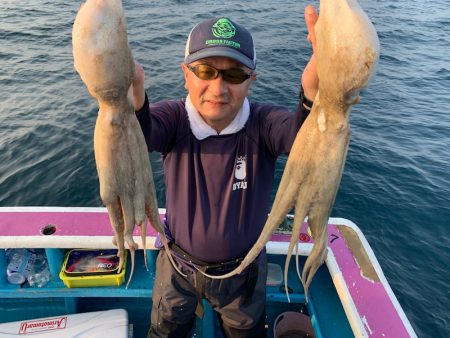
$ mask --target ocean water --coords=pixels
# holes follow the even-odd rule
[[[348,218],[362,229],[373,249],[393,290],[419,337],[448,337],[450,333],[450,318],[448,309],[450,301],[450,154],[450,10],[446,0],[436,0],[430,3],[416,0],[380,1],[361,0],[360,3],[373,22],[380,38],[381,56],[376,77],[351,113],[351,141],[345,169],[332,216]],[[1,0],[0,5],[0,206],[101,206],[93,152],[93,133],[98,105],[88,94],[73,67],[71,51],[71,27],[80,2],[64,1]],[[300,74],[311,52],[307,42],[303,15],[304,1],[174,1],[138,0],[124,2],[128,24],[129,38],[135,58],[142,63],[146,71],[146,88],[152,101],[185,96],[185,92],[180,65],[183,59],[185,38],[194,24],[205,18],[226,15],[243,24],[253,33],[256,42],[258,59],[258,79],[253,86],[250,99],[257,101],[274,102],[294,109],[297,103]],[[159,202],[162,207],[165,201],[160,156],[152,153]],[[281,176],[285,159],[281,159],[276,175],[278,183]]]

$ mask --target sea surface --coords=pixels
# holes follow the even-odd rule
[[[422,1],[414,0],[361,0],[360,3],[373,22],[380,38],[381,54],[377,74],[370,86],[362,94],[361,102],[353,108],[351,115],[351,141],[345,169],[332,216],[348,218],[358,225],[366,235],[395,294],[419,337],[450,337],[450,263],[450,8],[447,0]],[[89,95],[73,67],[71,49],[71,29],[80,1],[1,0],[0,5],[0,206],[101,206],[93,152],[93,132],[98,106]],[[180,65],[183,59],[185,39],[193,25],[206,18],[225,15],[246,26],[253,34],[256,42],[258,61],[258,78],[251,91],[250,100],[277,103],[294,109],[297,105],[300,75],[312,50],[307,43],[303,12],[306,1],[194,1],[172,1],[139,0],[124,2],[128,24],[129,38],[135,58],[142,63],[146,72],[146,85],[151,101],[186,96]],[[160,205],[164,206],[164,188],[159,154],[151,154]],[[278,183],[286,160],[282,157],[276,174]]]

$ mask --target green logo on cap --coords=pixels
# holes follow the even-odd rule
[[[236,29],[232,23],[227,19],[225,18],[221,18],[213,25],[212,30],[213,35],[217,38],[226,38],[226,39],[234,37],[235,33],[236,33]]]

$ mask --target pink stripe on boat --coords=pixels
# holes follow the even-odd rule
[[[109,220],[107,212],[75,212],[66,211],[62,212],[0,212],[0,234],[3,236],[40,236],[43,228],[49,225],[55,226],[55,231],[52,236],[113,236],[113,232]],[[156,235],[156,231],[151,226],[147,226],[147,235],[151,236]],[[134,234],[139,235],[141,230],[135,227]]]
[[[399,338],[406,337],[410,337],[400,317],[384,287],[381,281],[372,281],[364,277],[355,259],[347,245],[344,239],[335,225],[330,225],[330,234],[334,234],[340,237],[332,242],[330,245],[347,286],[347,287],[370,337],[395,337]]]

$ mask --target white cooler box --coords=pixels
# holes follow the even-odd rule
[[[25,337],[29,336],[35,338],[70,338],[74,337],[81,338],[128,338],[128,319],[127,312],[122,309],[116,309],[112,310],[85,313],[27,320],[0,324],[0,337],[17,337],[15,336]]]

